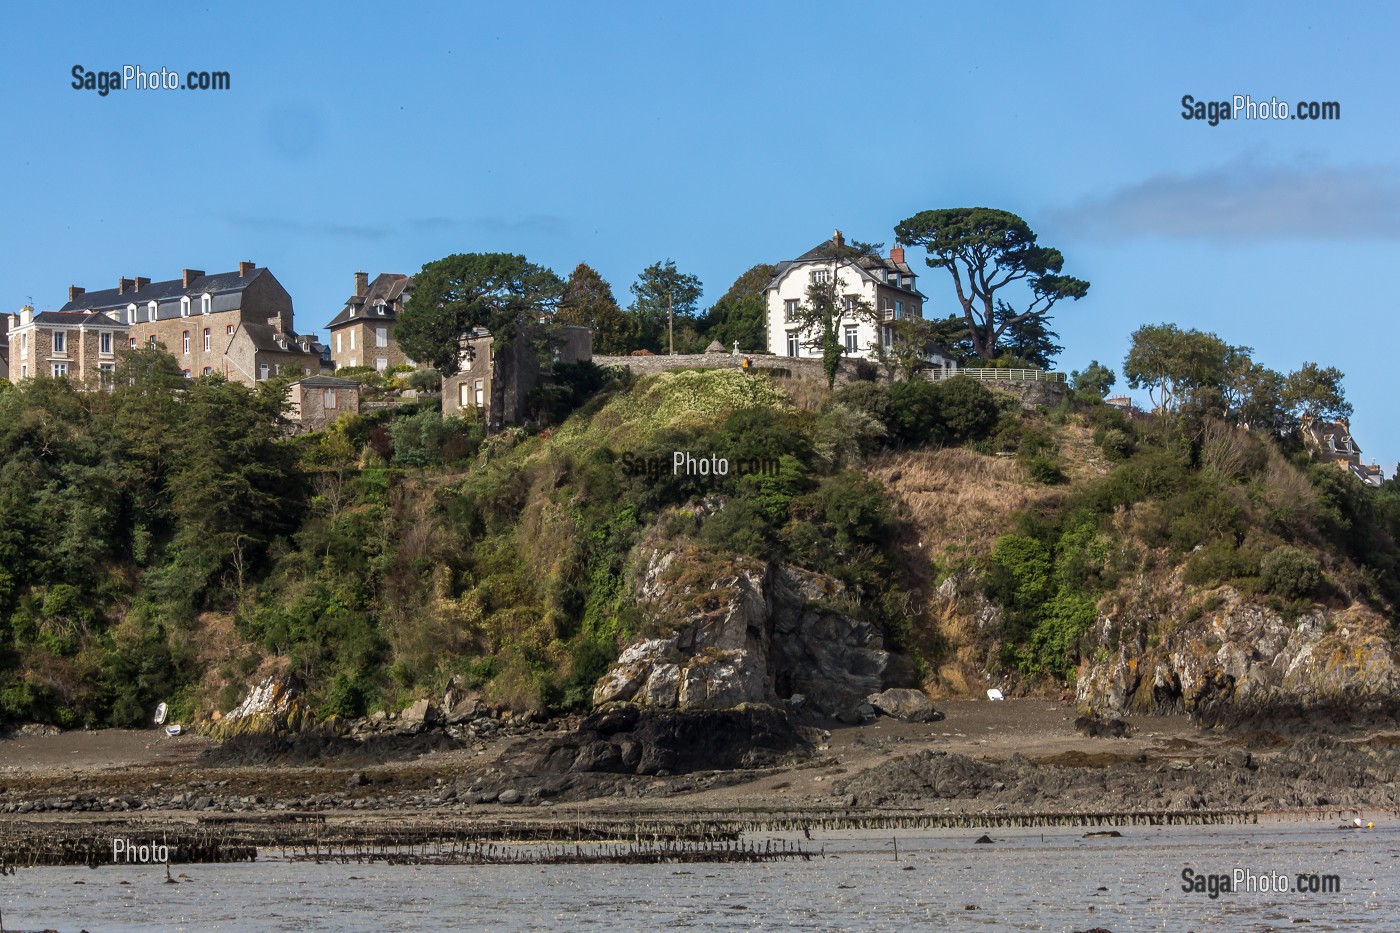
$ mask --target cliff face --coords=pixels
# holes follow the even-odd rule
[[[1079,704],[1105,712],[1195,713],[1206,718],[1229,718],[1290,711],[1380,711],[1400,703],[1400,658],[1389,636],[1389,623],[1373,610],[1356,605],[1341,610],[1317,607],[1291,620],[1227,586],[1213,593],[1214,608],[1193,619],[1183,587],[1167,602],[1130,598],[1120,611],[1100,616],[1091,634],[1075,688]]]
[[[651,635],[628,646],[594,690],[594,705],[625,701],[656,709],[717,709],[749,704],[800,704],[828,716],[850,715],[871,693],[917,683],[912,662],[887,648],[885,633],[871,622],[858,620],[833,607],[848,597],[842,584],[831,577],[787,565],[746,558],[720,564],[682,546],[676,549],[650,548],[640,554],[636,595]]]

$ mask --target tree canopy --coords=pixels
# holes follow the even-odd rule
[[[1053,306],[1063,299],[1078,300],[1088,292],[1089,282],[1061,274],[1064,259],[1059,250],[1038,245],[1036,235],[1022,218],[1007,211],[984,208],[960,208],[924,211],[900,222],[895,229],[897,241],[905,246],[922,246],[928,254],[926,261],[930,267],[949,270],[974,352],[985,361],[995,359],[1003,336],[1014,328],[1045,320]],[[1020,281],[1030,291],[1030,300],[1017,308],[1002,297],[1001,290]]]
[[[702,291],[701,281],[696,276],[680,272],[672,259],[649,265],[629,288],[634,296],[631,311],[636,320],[642,347],[657,352],[668,350],[667,329],[672,314],[677,321],[695,318]]]
[[[593,352],[606,355],[620,355],[628,352],[637,338],[638,331],[635,318],[623,311],[617,303],[611,287],[594,268],[585,263],[579,263],[565,282],[555,317],[562,323],[589,327],[593,332]]]
[[[552,270],[528,262],[523,255],[496,253],[455,254],[426,264],[415,277],[415,287],[396,326],[396,336],[406,355],[429,363],[448,377],[460,369],[463,350],[463,338],[479,327],[492,333],[496,349],[516,338],[522,325],[553,309],[563,292],[563,284]]]
[[[708,311],[703,322],[703,331],[709,339],[717,340],[727,348],[737,342],[741,351],[760,351],[766,349],[767,310],[766,289],[776,271],[774,265],[761,263],[753,266],[739,276],[729,289]]]

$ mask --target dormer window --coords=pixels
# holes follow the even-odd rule
[[[212,298],[210,294],[206,293],[201,296],[201,313],[206,315],[211,313],[212,309]]]
[[[182,296],[180,304],[180,313],[182,318],[187,318],[191,315],[192,303],[189,296]]]
[[[156,321],[158,316],[158,307],[155,301],[149,302],[147,307],[148,321]]]
[[[127,310],[127,320],[130,325],[136,323],[137,307],[134,303],[128,305]]]

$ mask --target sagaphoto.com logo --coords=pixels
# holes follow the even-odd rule
[[[205,71],[197,70],[183,71],[162,67],[158,69],[146,69],[137,65],[124,65],[118,70],[91,70],[80,64],[74,64],[71,70],[71,88],[81,91],[92,91],[105,98],[113,91],[138,90],[152,90],[163,91],[174,90],[213,91],[230,90],[231,76],[229,71]]]

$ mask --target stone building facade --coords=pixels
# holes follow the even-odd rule
[[[494,363],[493,336],[484,330],[479,330],[466,339],[458,373],[444,379],[442,390],[442,408],[444,416],[471,412],[493,424],[518,423],[524,420],[527,395],[545,376],[547,363],[535,348],[539,335],[525,335],[509,344],[505,351],[512,357],[503,367],[509,380],[505,388],[503,410],[499,413],[490,412]],[[588,327],[565,325],[553,329],[552,347],[548,352],[554,363],[568,363],[592,360],[592,335]]]
[[[381,273],[371,283],[366,272],[356,272],[354,276],[354,291],[343,308],[327,326],[330,333],[330,353],[336,367],[370,366],[381,372],[389,368],[404,365],[423,368],[404,353],[397,343],[394,333],[398,318],[413,287],[413,277],[397,273]]]
[[[37,313],[27,305],[19,314],[8,319],[10,379],[16,380],[42,376],[64,378],[96,386],[109,379],[116,366],[116,355],[127,339],[126,327],[113,317],[92,311],[46,311]]]
[[[11,316],[7,314],[0,314],[0,379],[9,380],[9,351],[8,334],[11,324]]]
[[[360,402],[360,384],[352,380],[322,375],[314,375],[292,382],[289,387],[287,417],[301,433],[323,430],[345,413],[358,413]]]
[[[61,313],[98,312],[125,325],[128,347],[163,345],[177,360],[187,377],[218,374],[232,381],[253,384],[280,371],[313,374],[330,367],[329,356],[315,338],[298,336],[294,329],[292,298],[270,270],[245,261],[234,271],[212,274],[185,268],[179,278],[155,283],[144,277],[120,278],[117,288],[91,292],[73,285]],[[237,347],[235,338],[245,326],[253,328],[253,336],[238,339],[253,348]]]

